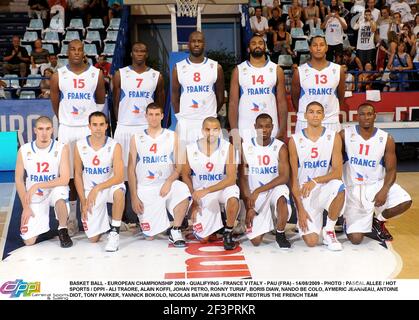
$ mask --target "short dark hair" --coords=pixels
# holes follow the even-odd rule
[[[94,117],[102,117],[104,118],[106,123],[108,124],[108,119],[104,112],[98,111],[96,111],[92,113],[89,116],[88,121],[89,119],[89,124],[91,123],[91,119]]]
[[[375,106],[370,103],[366,102],[363,102],[365,103],[361,103],[358,107],[357,109],[358,111],[362,108],[367,107],[372,107],[375,113]]]
[[[309,104],[307,104],[306,108],[306,112],[308,111],[309,107],[313,105],[317,105],[321,107],[324,112],[324,107],[320,102],[316,101],[314,101],[310,102]]]
[[[148,110],[151,109],[160,109],[163,114],[164,112],[164,111],[163,107],[154,102],[151,102],[151,103],[147,105],[146,109],[146,113],[148,113]]]
[[[264,38],[262,38],[264,37],[258,34],[253,34],[249,41],[248,46],[249,48],[250,46],[250,42],[254,39],[252,38],[258,37],[256,38],[261,38],[264,42],[264,43],[266,47],[266,43]]]
[[[319,38],[323,39],[326,45],[327,45],[326,39],[325,36],[321,35],[316,35],[312,37],[309,40],[309,46],[311,46],[314,40],[314,39]]]
[[[256,118],[255,123],[260,119],[269,119],[272,123],[273,121],[272,117],[269,114],[265,113],[261,113],[263,114],[259,114]]]
[[[145,47],[148,52],[148,48],[146,44],[142,42],[138,41],[137,41],[133,43],[131,47],[131,51],[133,50],[134,46],[138,45],[142,45],[145,46]]]
[[[203,122],[202,123],[202,128],[204,128],[204,125],[208,122],[210,122],[217,123],[220,128],[221,126],[220,121],[215,117],[210,116],[210,117],[205,118]]]

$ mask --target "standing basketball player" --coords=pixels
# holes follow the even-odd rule
[[[114,113],[118,121],[114,138],[121,145],[123,154],[125,180],[127,180],[127,170],[130,142],[131,136],[135,133],[141,132],[147,128],[147,121],[145,115],[146,107],[152,102],[156,101],[157,105],[164,106],[165,102],[164,83],[162,75],[157,71],[146,65],[146,61],[148,57],[148,49],[146,45],[140,42],[133,43],[131,55],[132,61],[131,65],[120,69],[116,72],[113,78],[113,101]]]
[[[185,243],[180,228],[189,206],[190,193],[187,186],[183,182],[178,181],[181,171],[181,166],[178,157],[178,139],[175,132],[161,127],[161,122],[164,116],[163,108],[155,103],[151,103],[146,108],[146,118],[149,126],[144,130],[135,134],[131,139],[130,146],[130,155],[128,165],[128,179],[131,195],[133,211],[138,215],[142,231],[147,240],[152,240],[155,235],[167,230],[171,226],[166,210],[174,217],[173,227],[170,229],[169,240],[176,247],[184,247]]]
[[[45,116],[41,116],[36,120],[34,131],[36,136],[35,141],[23,145],[18,151],[15,173],[16,188],[23,207],[20,230],[22,238],[26,246],[35,244],[38,235],[46,232],[50,229],[49,224],[49,212],[50,206],[54,206],[57,219],[59,222],[58,233],[61,247],[71,247],[73,243],[68,234],[67,227],[68,209],[67,205],[68,199],[68,184],[70,175],[68,146],[54,140],[52,140],[53,130],[53,125],[52,120]],[[23,181],[26,174],[26,182]]]
[[[255,136],[254,126],[256,117],[262,113],[266,113],[270,115],[273,120],[273,125],[272,136],[282,140],[286,137],[286,124],[288,112],[285,94],[285,80],[282,68],[274,63],[266,59],[265,55],[266,49],[266,45],[262,36],[253,36],[250,41],[248,50],[250,55],[249,60],[245,61],[236,67],[232,72],[230,90],[229,112],[228,116],[233,138],[235,144],[240,143],[236,133],[238,127],[240,137],[247,140]]]
[[[111,138],[105,135],[108,128],[108,120],[104,113],[98,111],[91,113],[88,119],[91,135],[85,137],[77,142],[75,150],[75,157],[74,161],[75,171],[75,184],[81,204],[82,223],[86,234],[90,241],[94,243],[100,240],[101,235],[110,229],[108,216],[107,203],[113,203],[111,229],[105,250],[112,252],[117,251],[119,247],[119,232],[125,201],[125,186],[123,183],[123,166],[121,146]]]
[[[272,210],[277,217],[276,236],[276,240],[280,248],[287,249],[292,246],[285,236],[285,226],[291,214],[289,191],[287,185],[289,178],[289,172],[288,151],[285,144],[271,136],[273,128],[272,118],[267,114],[262,113],[256,117],[255,127],[257,136],[243,142],[242,147],[242,161],[239,167],[239,177],[240,185],[245,201],[246,213],[247,236],[256,247],[262,242],[265,233],[269,232],[274,229],[274,225],[272,217]]]
[[[297,122],[295,132],[297,133],[308,126],[305,117],[306,108],[308,104],[314,101],[318,102],[324,106],[325,117],[322,125],[327,128],[336,131],[340,131],[339,115],[340,107],[343,103],[345,88],[345,75],[343,69],[338,65],[325,59],[328,48],[325,37],[320,36],[316,36],[310,39],[310,51],[311,57],[308,62],[298,67],[298,72],[293,73],[291,93],[292,101],[294,107],[297,112]]]
[[[220,208],[220,204],[225,205],[227,220],[223,238],[225,250],[233,250],[236,245],[232,238],[232,232],[239,208],[239,189],[236,183],[236,162],[234,158],[234,147],[227,141],[221,138],[221,129],[219,121],[213,117],[207,117],[202,124],[202,131],[203,137],[195,142],[187,146],[187,158],[182,172],[183,180],[188,186],[192,194],[193,201],[191,209],[191,215],[195,237],[202,241],[207,241],[210,235],[223,228],[223,223]]]
[[[339,134],[322,126],[322,121],[324,117],[324,108],[319,102],[312,102],[307,105],[305,116],[307,123],[307,128],[295,133],[289,141],[289,151],[291,171],[291,187],[297,210],[298,227],[307,246],[312,247],[317,246],[321,231],[323,236],[323,242],[329,250],[336,251],[342,250],[342,244],[337,240],[334,228],[335,224],[343,209],[345,197],[344,191],[345,187],[341,180],[342,174],[342,157],[341,150],[342,144]],[[327,221],[323,229],[323,210],[328,210]]]
[[[396,178],[396,164],[395,143],[392,137],[384,131],[373,126],[376,116],[374,105],[363,103],[358,108],[358,117],[359,125],[347,128],[340,132],[342,138],[344,142],[345,159],[344,170],[344,180],[347,187],[344,215],[348,239],[354,244],[361,244],[365,233],[373,231],[381,241],[391,241],[392,237],[383,224],[386,220],[400,215],[409,209],[412,203],[411,196],[395,182]],[[374,211],[378,214],[376,219],[374,215]]]
[[[215,61],[204,56],[205,40],[203,33],[199,31],[195,31],[190,34],[188,44],[190,53],[189,57],[177,63],[172,72],[172,83],[171,100],[177,119],[177,131],[181,140],[187,144],[195,141],[200,137],[203,120],[209,116],[216,117],[219,110],[222,106],[224,101],[224,77],[222,67]]]
[[[78,226],[76,218],[76,192],[73,179],[74,170],[73,166],[74,152],[74,147],[77,140],[84,138],[90,134],[88,126],[88,118],[91,113],[96,111],[100,111],[104,108],[105,96],[105,88],[103,72],[91,65],[84,63],[84,50],[83,43],[79,40],[73,40],[68,45],[68,65],[60,68],[51,78],[51,92],[50,96],[53,110],[59,121],[58,141],[69,145],[70,159],[70,206],[69,227],[70,235],[78,231]]]

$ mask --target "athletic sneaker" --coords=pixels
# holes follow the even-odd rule
[[[323,238],[323,244],[327,245],[327,248],[332,251],[341,251],[342,249],[342,244],[337,240],[336,236],[335,231],[327,231],[324,229],[322,230]]]
[[[169,238],[169,242],[173,244],[174,246],[179,248],[187,246],[186,245],[186,243],[183,237],[180,229],[175,229],[171,228],[170,231]]]
[[[372,228],[372,232],[376,234],[379,239],[383,241],[392,241],[393,239],[392,235],[389,232],[385,226],[385,221],[381,221],[374,217],[373,219]]]
[[[233,241],[232,232],[226,232],[226,230],[223,234],[223,241],[224,249],[227,250],[234,250],[236,246],[236,243]]]
[[[72,246],[73,244],[73,243],[68,233],[68,229],[67,228],[63,228],[63,229],[58,230],[58,234],[60,242],[60,246],[63,248],[68,248]]]
[[[118,250],[119,248],[119,235],[117,232],[113,231],[111,231],[108,236],[108,241],[105,248],[105,251],[110,252],[114,252]]]
[[[291,243],[286,239],[285,232],[279,233],[280,232],[276,232],[276,241],[281,249],[289,249],[291,247]]]

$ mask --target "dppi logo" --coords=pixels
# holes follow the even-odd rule
[[[0,288],[0,293],[5,294],[10,294],[10,297],[13,298],[19,297],[21,294],[25,297],[32,296],[32,294],[36,293],[40,293],[40,282],[25,282],[20,279],[15,280],[17,281],[8,281],[3,284]]]

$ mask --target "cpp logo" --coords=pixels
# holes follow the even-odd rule
[[[11,299],[12,298],[16,298],[20,296],[21,295],[25,297],[31,296],[35,293],[40,293],[40,282],[25,282],[20,279],[15,280],[17,281],[8,281],[3,284],[0,288],[0,293],[5,294],[10,294]]]

